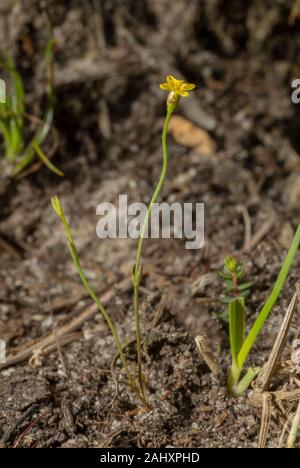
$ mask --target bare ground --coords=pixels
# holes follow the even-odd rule
[[[257,447],[261,410],[250,402],[248,394],[236,400],[227,395],[225,387],[229,351],[226,326],[215,317],[225,310],[219,299],[222,287],[217,275],[227,253],[243,258],[247,276],[254,284],[248,303],[248,324],[254,318],[271,288],[299,218],[300,168],[299,159],[298,108],[290,102],[290,79],[296,75],[299,44],[299,23],[289,27],[287,2],[246,2],[242,9],[237,1],[188,2],[153,1],[134,2],[106,1],[100,9],[97,2],[47,2],[47,16],[43,2],[25,1],[10,14],[11,45],[19,67],[24,74],[29,94],[29,106],[38,113],[43,97],[43,51],[47,38],[47,26],[50,17],[57,42],[56,63],[57,100],[55,125],[60,135],[60,149],[54,160],[67,174],[62,182],[44,168],[15,182],[2,177],[0,192],[1,213],[0,240],[1,261],[0,280],[0,336],[7,342],[9,356],[54,331],[76,317],[91,304],[81,284],[68,253],[63,230],[49,203],[51,194],[59,193],[71,223],[83,266],[97,293],[111,295],[108,309],[125,341],[134,338],[132,295],[129,287],[119,288],[129,276],[137,242],[130,240],[98,240],[95,234],[97,204],[105,200],[116,202],[119,194],[126,193],[131,201],[148,201],[161,168],[160,136],[165,98],[157,87],[167,73],[183,76],[198,85],[193,97],[181,103],[178,113],[208,132],[216,147],[213,153],[205,155],[170,138],[170,165],[162,199],[205,203],[205,248],[200,251],[187,251],[182,240],[150,240],[145,243],[142,300],[142,318],[144,349],[144,366],[151,409],[148,413],[138,408],[136,398],[127,388],[117,365],[116,370],[119,382],[118,396],[112,403],[115,387],[110,370],[115,351],[114,344],[100,315],[96,314],[75,332],[59,354],[57,342],[51,350],[38,350],[31,358],[2,370],[0,384],[0,436],[9,447]],[[300,274],[300,261],[298,256],[284,291],[251,357],[253,364],[262,365],[267,358]],[[212,375],[197,351],[193,337],[200,333],[206,335],[222,369],[219,379]],[[282,415],[272,419],[267,445],[277,446],[284,419]],[[242,214],[249,214],[252,230],[251,242],[245,250],[245,219]],[[126,347],[129,361],[134,362],[135,355],[133,345]],[[25,420],[15,423],[25,413]]]

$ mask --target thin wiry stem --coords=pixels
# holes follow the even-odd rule
[[[129,373],[126,359],[123,350],[122,345],[119,339],[116,329],[105,308],[90,285],[82,269],[77,251],[73,239],[69,225],[64,215],[63,211],[62,206],[58,197],[52,197],[52,205],[54,209],[63,222],[67,237],[69,249],[74,263],[84,286],[91,297],[98,307],[104,318],[111,332],[113,337],[124,369],[129,378],[130,382],[130,377]]]
[[[141,259],[143,242],[145,235],[145,231],[148,225],[148,221],[151,216],[153,207],[161,191],[166,175],[168,164],[167,141],[167,132],[170,119],[174,108],[169,107],[167,113],[164,124],[162,135],[163,165],[159,181],[150,202],[141,228],[138,244],[135,263],[132,273],[132,278],[134,289],[134,313],[136,328],[136,350],[137,354],[138,376],[140,392],[143,401],[146,401],[144,379],[142,371],[142,362],[141,339],[139,308],[139,288],[141,277]]]

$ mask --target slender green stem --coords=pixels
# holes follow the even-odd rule
[[[137,266],[135,274],[136,273],[140,264],[142,249],[143,242],[146,228],[148,223],[148,220],[151,215],[154,203],[155,203],[159,195],[163,185],[165,178],[167,170],[168,163],[167,142],[167,133],[169,122],[173,111],[172,109],[167,112],[164,124],[162,135],[163,160],[163,165],[159,181],[156,188],[148,207],[147,212],[145,217],[141,228],[137,251],[135,265]]]
[[[165,178],[168,164],[167,141],[167,132],[169,123],[174,107],[169,106],[167,112],[164,124],[162,135],[163,165],[159,181],[150,202],[140,231],[135,263],[132,273],[132,278],[134,289],[134,313],[136,328],[136,341],[137,357],[138,373],[139,385],[142,398],[145,402],[144,380],[142,370],[141,332],[140,328],[139,305],[139,288],[141,277],[141,259],[143,242],[145,234],[145,231],[148,225],[148,221],[151,215],[153,207],[161,191]]]
[[[146,400],[144,380],[142,370],[142,362],[141,339],[140,321],[139,312],[139,284],[135,279],[134,286],[134,312],[136,327],[136,347],[137,359],[138,373],[139,391],[142,402],[146,405]]]
[[[82,269],[79,258],[73,239],[70,229],[69,225],[64,215],[62,206],[59,198],[55,196],[51,199],[53,208],[63,222],[67,237],[69,249],[74,263],[84,286],[91,297],[98,307],[104,318],[111,332],[113,337],[124,369],[130,381],[130,375],[128,369],[127,362],[125,356],[123,352],[122,346],[117,333],[115,327],[108,314],[105,308],[90,285]]]
[[[122,349],[122,346],[118,337],[115,327],[110,318],[106,310],[98,298],[96,294],[90,285],[82,269],[80,262],[75,245],[69,241],[68,244],[72,258],[80,277],[83,284],[87,291],[98,307],[102,314],[112,334],[121,359],[122,365],[126,373],[128,374],[128,370],[126,361],[125,356]]]

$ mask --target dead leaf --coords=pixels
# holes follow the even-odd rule
[[[212,155],[215,151],[215,143],[206,131],[198,127],[183,117],[179,116],[173,116],[170,122],[169,127],[169,131],[173,137],[176,142],[181,145],[187,146],[192,149],[200,155],[208,156]]]

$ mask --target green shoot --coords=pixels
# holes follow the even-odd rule
[[[31,163],[37,155],[47,167],[58,175],[62,176],[64,174],[55,167],[43,153],[44,157],[41,154],[41,146],[45,141],[51,129],[54,112],[53,66],[53,54],[54,40],[49,40],[46,48],[45,55],[48,70],[47,95],[47,102],[42,123],[33,136],[30,141],[26,145],[25,136],[25,128],[24,119],[34,120],[25,112],[25,97],[23,81],[21,76],[15,67],[11,57],[7,55],[5,62],[2,66],[9,74],[11,80],[10,93],[7,93],[7,98],[5,103],[0,105],[0,132],[3,138],[5,150],[5,156],[8,162],[13,164],[13,175],[17,175]],[[36,149],[39,148],[39,153]]]
[[[126,359],[123,350],[122,345],[120,341],[115,327],[110,317],[105,308],[98,298],[96,294],[90,285],[82,269],[77,251],[73,239],[69,225],[66,219],[64,214],[62,205],[59,198],[56,195],[51,198],[52,207],[63,223],[67,237],[68,246],[75,266],[79,274],[81,280],[85,288],[90,296],[97,305],[107,324],[111,332],[125,372],[129,376],[128,368]]]
[[[53,48],[55,44],[54,40],[49,40],[46,48],[45,55],[47,66],[48,81],[47,84],[47,101],[43,119],[43,123],[37,131],[25,149],[22,158],[16,166],[14,170],[14,175],[17,175],[19,173],[32,162],[35,156],[36,152],[35,147],[40,147],[46,139],[50,131],[52,125],[54,114],[54,90],[53,67]]]
[[[17,71],[14,66],[12,59],[7,55],[4,63],[2,66],[5,70],[9,72],[11,80],[11,94],[8,94],[6,102],[0,104],[0,129],[2,133],[5,145],[5,156],[10,162],[14,162],[18,154],[23,150],[24,144],[24,139],[23,135],[24,127],[24,119],[23,117],[25,109],[25,101],[24,88],[21,76]]]
[[[250,331],[246,339],[244,339],[245,321],[245,307],[244,298],[238,296],[232,300],[229,305],[229,315],[230,343],[232,358],[232,363],[227,383],[229,391],[234,395],[238,396],[246,390],[259,372],[259,368],[249,369],[244,377],[240,380],[244,365],[253,346],[276,302],[284,286],[294,258],[299,248],[300,240],[300,224],[299,224],[294,236],[292,243],[284,261],[272,291]]]
[[[238,261],[234,258],[228,256],[225,260],[224,267],[223,271],[219,273],[225,284],[225,288],[223,293],[220,298],[221,302],[229,304],[233,299],[242,297],[245,298],[247,297],[253,284],[249,282],[240,283],[240,282],[244,275],[243,267],[243,263]]]

